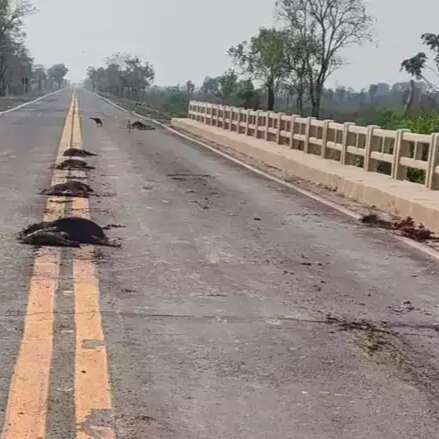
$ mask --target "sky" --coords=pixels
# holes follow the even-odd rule
[[[70,68],[69,79],[76,82],[84,79],[87,66],[101,66],[107,57],[116,52],[131,53],[151,62],[156,70],[156,85],[173,85],[191,80],[200,85],[205,77],[219,75],[232,65],[226,53],[228,48],[254,35],[260,26],[270,26],[275,23],[274,8],[275,0],[68,0],[32,0],[40,12],[26,19],[27,43],[36,62],[48,65],[63,62]],[[346,49],[343,54],[347,64],[330,78],[329,86],[343,86],[361,89],[372,83],[383,82],[393,83],[408,77],[398,70],[402,60],[423,49],[419,36],[426,32],[439,33],[439,0],[365,0],[370,14],[376,18],[375,33],[376,43]]]

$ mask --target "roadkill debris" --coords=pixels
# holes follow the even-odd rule
[[[83,149],[74,148],[70,148],[66,150],[63,155],[66,157],[87,157],[96,156],[96,154],[95,154]]]
[[[108,230],[120,228],[126,228],[126,226],[121,224],[110,224],[102,228],[104,230]]]
[[[210,175],[206,174],[189,174],[179,173],[176,173],[172,174],[167,174],[167,177],[177,181],[184,181],[190,179],[206,179],[211,177]]]
[[[74,180],[72,180],[65,183],[57,184],[48,189],[42,191],[42,194],[52,196],[76,197],[83,198],[88,198],[93,191],[93,189],[88,185],[82,182]]]
[[[128,121],[128,129],[135,129],[143,131],[150,130],[155,130],[155,127],[146,124],[140,121],[136,121],[132,123],[130,122],[132,121]]]
[[[376,214],[369,214],[362,217],[361,222],[366,225],[394,231],[403,236],[419,242],[424,242],[429,240],[436,239],[432,231],[427,228],[422,224],[417,224],[412,217],[408,217],[400,221],[392,221],[381,218]]]
[[[40,246],[78,247],[82,244],[100,245],[114,247],[120,247],[120,244],[110,241],[100,226],[90,220],[78,217],[68,217],[49,222],[44,222],[32,225],[23,230],[19,235],[19,239],[22,243],[31,245]]]
[[[91,120],[95,122],[97,127],[103,127],[103,120],[101,118],[97,117],[90,117],[90,121]]]
[[[392,305],[388,307],[390,310],[396,313],[402,314],[411,312],[411,311],[417,310],[410,300],[406,300],[402,302],[401,306],[396,306]]]
[[[96,169],[93,167],[88,165],[85,161],[78,159],[67,159],[62,162],[56,166],[56,169],[61,170],[77,170]]]

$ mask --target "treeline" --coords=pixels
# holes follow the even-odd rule
[[[64,64],[60,64],[55,65],[48,69],[41,65],[36,65],[25,44],[25,36],[23,19],[28,15],[34,13],[35,9],[26,1],[0,0],[0,96],[17,95],[26,95],[35,92],[41,92],[62,87],[64,84],[64,78],[68,71]]]
[[[408,81],[393,84],[379,83],[359,91],[344,87],[332,89],[327,86],[328,79],[345,64],[342,53],[346,47],[373,40],[374,19],[368,13],[365,0],[275,0],[276,27],[260,29],[255,35],[227,50],[234,67],[215,77],[206,77],[203,83],[197,86],[191,80],[173,87],[153,87],[154,69],[148,62],[141,61],[138,57],[118,54],[108,59],[103,67],[89,67],[87,85],[100,92],[135,101],[145,107],[152,107],[169,116],[178,116],[186,114],[189,99],[194,99],[249,108],[274,110],[318,117],[326,117],[341,121],[374,120],[369,115],[385,109],[385,113],[376,115],[377,120],[389,121],[389,125],[398,125],[405,122],[409,116],[417,117],[422,113],[436,111],[439,103],[439,35],[425,33],[421,38],[431,54],[422,52],[402,62],[401,69],[409,74]]]
[[[90,65],[87,71],[87,75],[86,86],[101,93],[107,93],[114,96],[138,100],[144,98],[146,89],[151,85],[155,75],[153,66],[147,62],[143,62],[140,57],[117,53],[106,59],[106,65],[97,68]]]

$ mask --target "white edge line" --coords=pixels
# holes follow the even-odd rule
[[[190,136],[184,134],[156,120],[128,110],[122,107],[108,99],[94,92],[94,94],[116,108],[122,111],[140,118],[154,123],[168,131],[188,141],[198,144],[223,157],[255,173],[281,185],[286,187],[337,211],[355,220],[360,220],[362,216],[352,211],[313,193],[258,169],[230,155],[219,150],[204,142]],[[398,235],[394,234],[392,236],[409,247],[423,253],[436,260],[439,261],[439,252],[426,245]]]
[[[60,89],[53,92],[48,93],[33,100],[28,102],[26,102],[17,106],[0,112],[0,117],[8,113],[9,113],[13,112],[30,105],[38,102],[50,96],[58,93],[64,90],[65,89]]]

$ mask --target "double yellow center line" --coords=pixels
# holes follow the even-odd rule
[[[38,250],[34,263],[30,284],[28,302],[23,334],[9,391],[8,402],[1,439],[44,439],[47,434],[48,406],[54,339],[54,328],[56,308],[56,297],[60,282],[61,249],[48,247]],[[111,392],[104,335],[102,327],[99,299],[100,295],[98,278],[93,260],[93,247],[86,246],[73,251],[73,280],[74,302],[75,344],[74,382],[75,434],[78,439],[96,438],[115,439],[113,424]],[[63,152],[70,147],[82,148],[82,141],[79,108],[77,97],[73,95],[59,146],[57,163],[63,160]],[[52,197],[47,200],[44,221],[52,221],[66,215],[65,203],[60,203],[60,198]],[[73,198],[72,209],[75,215],[90,219],[90,208],[88,199]],[[55,170],[51,184],[66,182],[66,171]],[[77,177],[86,178],[86,174],[78,171]]]

